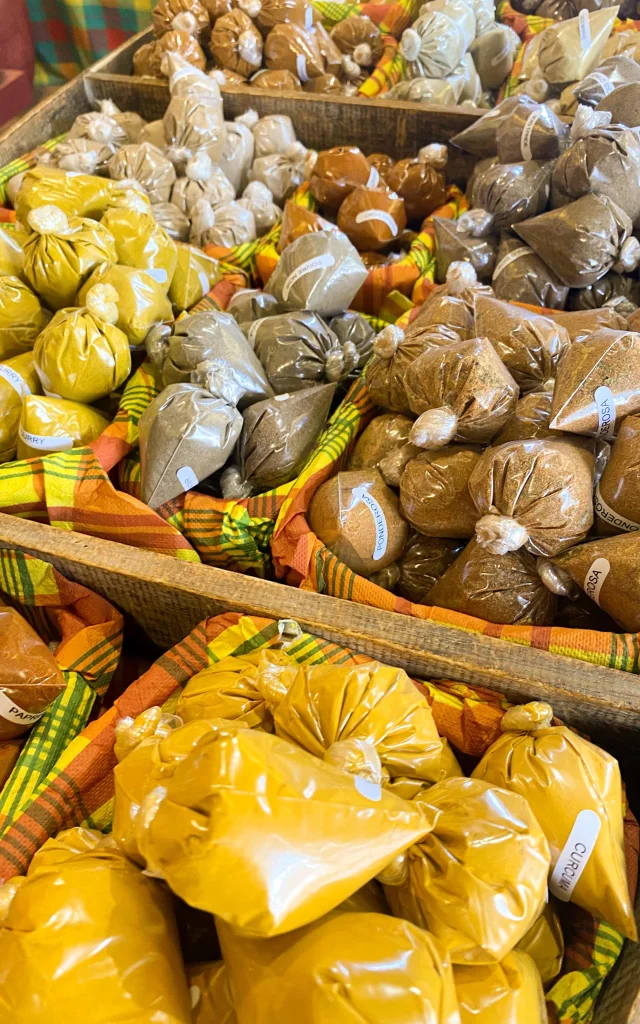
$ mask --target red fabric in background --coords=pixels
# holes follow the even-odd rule
[[[25,0],[0,0],[0,125],[22,113],[34,103],[33,76],[35,55],[29,19]],[[7,71],[17,71],[23,73],[19,76],[6,74]]]

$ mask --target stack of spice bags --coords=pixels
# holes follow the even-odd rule
[[[622,792],[617,762],[604,751],[552,721],[552,709],[539,703],[511,709],[502,719],[502,732],[467,779],[438,731],[428,702],[403,671],[372,662],[302,665],[274,647],[247,653],[246,645],[194,675],[180,694],[173,715],[155,706],[115,725],[115,797],[112,833],[106,835],[75,827],[46,842],[23,875],[0,887],[0,1007],[15,1024],[89,1013],[96,1024],[131,1016],[189,1024],[260,1024],[278,1018],[321,1024],[362,1019],[380,1024],[411,1024],[418,1019],[440,1024],[545,1024],[545,994],[561,971],[564,950],[561,921],[574,904],[625,935],[636,938],[624,859]],[[572,858],[577,826],[586,852],[577,868]]]

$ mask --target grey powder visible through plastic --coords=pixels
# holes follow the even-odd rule
[[[369,274],[355,247],[343,236],[323,231],[304,235],[292,242],[284,251],[268,283],[268,291],[275,296],[283,309],[296,310],[311,310],[323,317],[331,317],[347,310],[356,294]]]
[[[475,178],[472,193],[472,206],[484,208],[494,215],[496,228],[501,231],[523,220],[531,218],[545,210],[548,202],[553,161],[544,162],[529,160],[507,164],[499,164],[489,167]]]
[[[256,355],[264,368],[275,394],[279,395],[307,388],[318,383],[335,382],[345,377],[357,367],[357,351],[352,344],[345,349],[320,317],[309,311],[292,311],[256,321],[249,333],[254,343]]]

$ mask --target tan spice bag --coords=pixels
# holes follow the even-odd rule
[[[489,338],[499,356],[525,394],[556,375],[559,362],[570,346],[570,339],[566,330],[545,317],[490,297],[478,295],[475,304],[475,328],[479,336]]]
[[[323,317],[331,316],[344,312],[349,306],[367,276],[367,271],[355,247],[343,236],[321,231],[300,236],[285,249],[268,283],[267,291],[275,297],[283,309],[310,310]]]
[[[557,84],[580,81],[597,66],[616,18],[618,6],[592,11],[582,10],[577,18],[561,21],[544,30],[538,50],[539,69],[548,83]]]
[[[562,570],[561,577],[576,584],[605,612],[624,630],[635,633],[640,629],[640,536],[635,532],[609,537],[605,537],[577,546],[552,560],[557,572]]]
[[[549,381],[547,385],[533,391],[518,400],[514,411],[507,421],[502,429],[495,437],[492,442],[493,446],[499,446],[507,442],[555,436],[555,432],[550,429],[549,423],[553,398],[554,381]]]
[[[440,332],[438,328],[426,325],[423,330],[422,311],[406,332],[392,324],[383,330],[374,340],[373,351],[374,355],[365,372],[365,380],[372,399],[377,405],[395,412],[411,416],[411,411],[404,386],[405,376],[409,367],[419,356],[437,346],[450,344],[458,339],[458,335],[452,331]]]
[[[595,504],[598,532],[603,533],[632,533],[640,530],[640,416],[630,415],[623,420],[617,437],[611,448],[610,454],[597,488]]]
[[[481,449],[468,445],[451,445],[439,451],[425,452],[408,462],[400,478],[400,508],[403,516],[416,530],[427,536],[454,538],[468,538],[474,535],[478,514],[468,490],[469,478],[481,455]]]
[[[607,328],[623,332],[628,326],[633,330],[632,323],[627,324],[627,318],[623,316],[610,307],[603,307],[595,310],[556,310],[550,311],[545,315],[567,329],[572,342],[585,338],[592,333],[602,328]]]
[[[473,777],[519,794],[527,800],[546,836],[551,852],[550,890],[560,901],[571,901],[633,940],[637,937],[633,908],[629,893],[624,853],[622,784],[618,762],[609,754],[565,726],[552,726],[553,710],[548,704],[534,702],[511,708],[501,721],[502,736],[489,749],[473,772]]]
[[[413,420],[399,414],[388,413],[375,417],[365,429],[358,439],[349,460],[348,469],[353,470],[380,468],[380,462],[392,453],[403,447],[407,444],[410,432],[413,425]]]

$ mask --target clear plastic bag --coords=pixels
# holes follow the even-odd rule
[[[337,147],[319,152],[309,182],[311,192],[323,211],[337,212],[343,200],[355,189],[361,186],[375,187],[379,182],[378,172],[370,166],[369,162],[359,148],[350,146]]]
[[[272,229],[282,218],[282,210],[273,201],[273,195],[268,187],[259,181],[252,181],[247,185],[239,202],[239,206],[245,206],[252,213],[255,222],[257,235],[262,236]]]
[[[210,46],[211,53],[217,65],[225,69],[237,72],[247,78],[262,66],[263,47],[262,37],[249,16],[239,7],[217,19],[211,33]]]
[[[389,413],[377,416],[370,422],[358,439],[348,462],[348,470],[355,470],[380,469],[380,464],[388,455],[407,445],[413,421],[407,417],[399,414]]]
[[[195,247],[186,245],[178,245],[177,250],[177,265],[171,280],[168,296],[174,308],[181,312],[190,310],[194,306],[218,283],[222,275],[217,261]]]
[[[340,207],[337,219],[338,227],[349,239],[359,251],[374,252],[386,247],[399,238],[407,223],[404,200],[399,196],[385,187],[373,188],[357,187],[345,198]]]
[[[300,143],[296,142],[282,153],[276,153],[257,158],[254,162],[249,176],[251,181],[257,181],[261,182],[270,189],[276,203],[281,204],[302,184],[306,177],[308,150]]]
[[[311,310],[324,318],[344,312],[348,308],[367,276],[367,271],[354,246],[342,235],[321,231],[299,237],[285,249],[268,283],[268,291],[275,296],[283,309]]]
[[[398,161],[388,173],[386,180],[389,187],[405,201],[407,219],[421,221],[445,202],[447,189],[444,171],[447,161],[446,148],[433,144],[420,149],[417,158]]]
[[[32,393],[40,393],[41,388],[39,378],[34,365],[34,357],[30,351],[7,359],[0,363],[0,463],[12,461],[15,457],[22,407],[25,397]]]
[[[38,298],[24,282],[17,277],[3,274],[0,278],[0,359],[4,360],[32,349],[38,336],[50,319],[50,313],[43,309]]]
[[[25,397],[22,408],[17,449],[17,459],[27,459],[37,457],[56,451],[63,451],[91,444],[108,426],[109,420],[89,406],[75,401],[32,394]]]
[[[495,268],[493,272],[492,283],[496,298],[554,309],[563,309],[570,290],[560,279],[532,249],[524,245],[520,239],[510,235],[503,235],[500,241]]]
[[[450,445],[441,451],[423,453],[409,461],[400,479],[400,509],[403,516],[415,530],[426,536],[455,538],[471,538],[474,534],[478,513],[468,491],[468,482],[481,454],[481,449],[472,446]]]
[[[436,281],[444,282],[450,265],[457,261],[468,261],[473,267],[480,282],[490,282],[495,267],[498,248],[498,234],[483,234],[479,237],[474,234],[472,228],[465,230],[466,222],[454,221],[440,217],[433,217],[436,243]],[[487,212],[486,216],[490,230],[493,230],[493,216]],[[470,211],[478,213],[482,211]]]
[[[623,420],[616,439],[613,444],[605,467],[598,484],[595,503],[598,531],[604,533],[635,532],[640,529],[640,485],[638,480],[637,467],[640,460],[640,417],[631,414]]]
[[[488,296],[478,295],[475,305],[475,327],[480,336],[489,338],[496,351],[524,394],[531,391],[556,375],[560,361],[571,345],[567,330],[547,318]]]
[[[124,332],[132,345],[142,345],[149,330],[155,325],[173,319],[172,308],[166,294],[166,286],[161,285],[145,271],[114,263],[101,263],[78,292],[77,300],[80,305],[86,305],[87,293],[96,284],[112,285],[118,295],[118,312],[117,327]]]
[[[619,125],[595,127],[574,139],[573,144],[557,161],[552,178],[552,190],[564,202],[579,198],[588,192],[609,197],[626,213],[635,224],[640,221],[640,139],[637,132]]]
[[[516,32],[509,25],[493,23],[493,27],[480,35],[471,43],[469,50],[475,64],[481,84],[482,90],[495,90],[500,88],[509,75],[513,67],[517,53],[520,47],[520,40]]]
[[[219,94],[204,99],[191,94],[172,96],[163,118],[164,133],[167,144],[166,157],[180,173],[185,173],[189,161],[201,151],[206,152],[213,163],[217,164],[223,153],[226,142],[226,126]],[[169,195],[163,195],[156,199],[169,199]],[[176,180],[174,175],[170,185]]]
[[[174,183],[171,194],[171,202],[186,214],[190,216],[197,202],[204,199],[213,207],[233,201],[236,196],[235,188],[221,168],[213,164],[207,151],[199,150],[186,164],[185,177],[180,178]]]
[[[264,50],[265,64],[271,70],[286,70],[296,76],[303,85],[311,79],[324,75],[327,71],[327,64],[316,33],[299,25],[290,23],[276,25],[270,32],[265,42]]]
[[[407,30],[403,32],[400,44],[400,52],[407,63],[409,78],[442,78],[453,73],[475,36],[475,16],[471,7],[462,0],[447,0],[446,4],[430,3]]]
[[[399,577],[395,587],[398,593],[411,602],[427,604],[432,587],[454,561],[465,545],[465,540],[426,537],[414,532],[410,537],[406,547],[398,563]]]
[[[549,161],[544,162],[532,160],[507,164],[496,164],[478,173],[474,180],[472,190],[472,205],[484,209],[493,214],[496,229],[502,230],[540,214],[546,209],[549,197],[553,162]]]
[[[248,111],[231,122],[226,122],[226,140],[224,148],[218,159],[218,165],[232,185],[236,195],[240,194],[247,184],[254,157],[254,138],[251,126],[253,122],[252,111]]]
[[[272,114],[259,119],[253,127],[253,134],[256,158],[278,153],[283,154],[292,145],[297,142],[297,136],[290,117],[286,115]]]
[[[110,257],[111,261],[145,271],[156,280],[166,292],[169,288],[176,270],[178,253],[176,244],[156,221],[149,207],[144,210],[121,208],[114,208],[106,212],[101,223],[104,228],[110,232],[115,241],[116,257]]]
[[[482,975],[482,985],[478,984],[478,973],[476,967],[457,965],[454,969],[454,979],[462,1020],[469,1020],[476,1024],[491,1024],[502,1017],[517,1024],[545,1024],[547,1017],[544,992],[536,965],[530,956],[518,950],[514,950],[499,963],[485,968]]]
[[[319,383],[331,382],[335,383],[349,375],[358,365],[358,354],[353,343],[340,344],[336,336],[319,316],[309,311],[282,313],[259,319],[248,330],[255,352],[263,367],[276,395],[304,389]]]
[[[547,160],[556,159],[569,144],[569,126],[560,120],[552,110],[544,104],[537,103],[528,96],[518,96],[518,103],[501,122],[496,133],[497,156],[501,163],[516,162],[522,160]]]
[[[542,75],[551,84],[580,81],[597,66],[616,18],[617,8],[612,7],[597,11],[582,10],[578,17],[560,22],[545,29],[538,50],[538,58]]]
[[[495,437],[492,442],[495,447],[512,441],[551,437],[556,434],[549,426],[553,396],[554,381],[550,382],[530,392],[518,400],[514,411],[507,421],[502,429]]]
[[[159,150],[147,142],[124,146],[113,155],[108,164],[108,169],[112,178],[117,180],[132,179],[142,185],[152,202],[169,201],[172,187],[177,177],[172,162]]]

